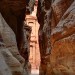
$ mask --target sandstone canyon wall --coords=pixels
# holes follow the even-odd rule
[[[40,74],[38,75],[75,75],[75,0],[38,0],[37,17],[38,21],[40,25],[39,32],[39,43],[41,59],[40,70]],[[29,52],[29,45],[31,30],[32,29],[25,24],[24,23],[26,12],[27,14],[31,13],[31,10],[33,10],[34,0],[14,0],[16,1],[10,0],[1,0],[0,3],[0,75],[29,75],[30,69],[27,67],[30,67],[29,60],[28,62]]]
[[[75,59],[74,61],[75,55],[75,0],[39,0],[38,2],[37,15],[38,21],[40,25],[39,34],[39,44],[40,48],[41,60],[40,71],[40,75],[75,75]]]
[[[1,59],[0,64],[0,75],[29,75],[30,71],[30,67],[29,67],[30,65],[28,60],[29,54],[29,43],[30,39],[29,41],[31,30],[31,28],[30,27],[26,27],[26,25],[24,24],[26,12],[27,10],[27,3],[29,7],[29,9],[30,9],[34,8],[32,6],[34,5],[34,1],[33,3],[34,0],[29,0],[28,2],[25,0],[20,0],[22,1],[18,0],[15,1],[11,0],[12,1],[8,0],[1,0],[0,3],[0,61]],[[32,3],[30,6],[31,1]]]
[[[12,72],[12,75],[14,75],[18,74],[22,75],[23,70],[23,66],[25,61],[22,57],[18,51],[17,45],[16,42],[16,38],[13,31],[12,30],[5,21],[1,14],[0,15],[0,26],[1,40],[0,41],[2,42],[1,45],[1,49],[0,47],[1,54],[2,54],[4,58],[4,62],[6,62],[6,63],[10,69],[10,72]],[[2,74],[2,75],[6,75],[4,74],[6,73]],[[1,64],[4,65],[6,64]],[[6,70],[8,70],[7,68]]]

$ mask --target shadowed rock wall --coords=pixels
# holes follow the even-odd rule
[[[16,39],[14,33],[10,27],[8,25],[0,13],[0,29],[1,37],[0,41],[1,43],[0,48],[0,52],[3,56],[4,58],[4,62],[6,62],[7,66],[8,64],[9,69],[6,69],[7,70],[9,71],[10,68],[10,70],[9,74],[11,71],[12,73],[12,75],[19,75],[17,74],[22,75],[23,75],[22,71],[23,73],[23,68],[25,61],[22,57],[18,51],[17,44],[16,43]],[[3,63],[2,65],[4,66],[6,64]],[[4,73],[0,75],[5,75],[5,73]],[[2,62],[1,60],[0,62]],[[5,70],[5,66],[4,68]],[[1,65],[1,64],[0,63],[0,65]],[[7,73],[6,72],[6,74],[7,74]]]
[[[30,35],[30,32],[26,30],[24,32],[24,23],[27,7],[26,9],[28,3],[28,7],[29,6],[32,6],[30,7],[29,7],[31,10],[32,7],[34,3],[33,2],[33,0],[29,0],[28,2],[25,0],[14,0],[16,1],[10,0],[12,1],[8,0],[1,0],[0,3],[0,33],[1,37],[0,41],[2,45],[0,45],[0,52],[2,60],[0,59],[1,60],[0,63],[4,62],[3,63],[2,65],[3,65],[0,69],[0,75],[26,75],[24,74],[29,75],[28,70],[25,69],[25,64],[30,65],[26,63],[30,63],[28,61],[27,62],[29,56],[29,52],[28,53],[27,52],[28,56],[25,54],[27,53],[23,54],[21,53],[23,49],[25,51],[23,52],[28,51],[29,51],[29,45],[29,41],[31,41],[27,38],[31,37],[27,35]],[[32,5],[30,5],[31,1],[33,3]],[[22,58],[25,57],[27,57],[27,59],[26,61],[26,58]],[[29,32],[29,34],[26,33]],[[5,64],[5,68],[4,66]],[[27,65],[26,67],[28,67]],[[6,73],[7,72],[9,73]]]

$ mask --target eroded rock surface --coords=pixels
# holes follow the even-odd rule
[[[28,3],[29,9],[30,9],[33,7],[35,0],[27,0],[29,1],[23,0],[15,0],[17,1],[10,0],[12,1],[8,0],[1,0],[0,5],[0,11],[2,15],[7,23],[11,28],[14,32],[16,36],[17,44],[19,52],[20,51],[22,46],[23,46],[25,41],[24,38],[24,34],[23,29],[25,17],[27,8],[26,9]]]
[[[38,0],[37,17],[38,21],[40,25],[39,32],[39,44],[41,57],[40,74],[41,75],[75,75],[75,39],[75,0]],[[26,26],[24,28],[24,22],[27,11],[27,9],[29,14],[33,9],[34,1],[36,0],[29,0],[13,1],[1,0],[0,5],[0,13],[1,11],[0,18],[0,61],[1,59],[0,63],[4,65],[2,66],[0,67],[0,75],[24,75],[24,74],[28,75],[28,67],[29,63],[28,59],[29,55],[29,48],[30,28]],[[24,67],[27,68],[25,71]],[[4,66],[5,64],[5,68]],[[1,68],[2,67],[2,70]]]
[[[0,31],[2,39],[1,43],[2,42],[3,43],[3,47],[1,44],[0,52],[4,57],[4,59],[6,63],[11,71],[9,72],[12,72],[12,75],[19,75],[17,74],[22,75],[24,74],[22,74],[23,70],[23,66],[25,62],[21,55],[19,54],[17,46],[16,41],[15,35],[11,28],[10,28],[0,13]],[[4,63],[4,65],[5,65],[5,64]]]
[[[52,29],[51,37],[52,43],[52,52],[50,58],[53,68],[53,71],[52,72],[56,75],[56,74],[61,75],[75,75],[75,68],[74,70],[75,66],[75,63],[74,65],[75,61],[74,62],[75,55],[75,0],[74,3],[73,1],[67,10],[64,14],[59,22],[56,27]]]
[[[32,7],[33,9],[34,1],[36,0],[27,0],[29,1],[25,0],[20,0],[22,1],[18,0],[15,1],[11,0],[12,1],[8,0],[1,0],[0,3],[0,31],[4,45],[3,49],[2,47],[1,50],[1,51],[4,57],[4,59],[2,57],[3,61],[5,59],[5,61],[4,61],[6,66],[4,69],[7,68],[9,72],[7,73],[11,73],[9,74],[11,75],[12,72],[12,75],[29,75],[28,73],[26,74],[27,70],[25,70],[25,64],[28,63],[29,52],[28,51],[27,55],[28,54],[27,56],[25,52],[24,54],[20,53],[24,51],[21,50],[27,51],[27,50],[29,51],[29,41],[30,41],[29,38],[30,36],[27,35],[31,35],[26,33],[30,31],[25,31],[25,34],[24,31],[24,23],[27,7],[26,9],[27,5],[27,3],[31,12]],[[27,61],[26,58],[22,58],[25,57],[27,57]],[[1,74],[1,75],[5,75],[6,74]],[[8,75],[10,75],[8,74],[6,73]],[[9,71],[10,70],[12,71]]]
[[[74,44],[75,40],[75,1],[73,0],[66,0],[68,1],[64,0],[39,0],[38,5],[38,10],[37,15],[38,21],[40,25],[39,34],[39,42],[41,57],[40,73],[40,75],[75,75],[74,68],[75,65],[74,64],[75,61],[74,60],[75,56],[74,58],[75,52],[74,54],[75,50],[75,42]],[[41,16],[43,17],[40,17]]]

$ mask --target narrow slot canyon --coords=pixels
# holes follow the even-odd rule
[[[0,3],[0,75],[75,75],[75,0],[1,0]]]

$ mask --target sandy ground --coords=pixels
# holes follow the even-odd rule
[[[31,75],[39,75],[39,70],[35,70],[35,69],[31,71]]]

